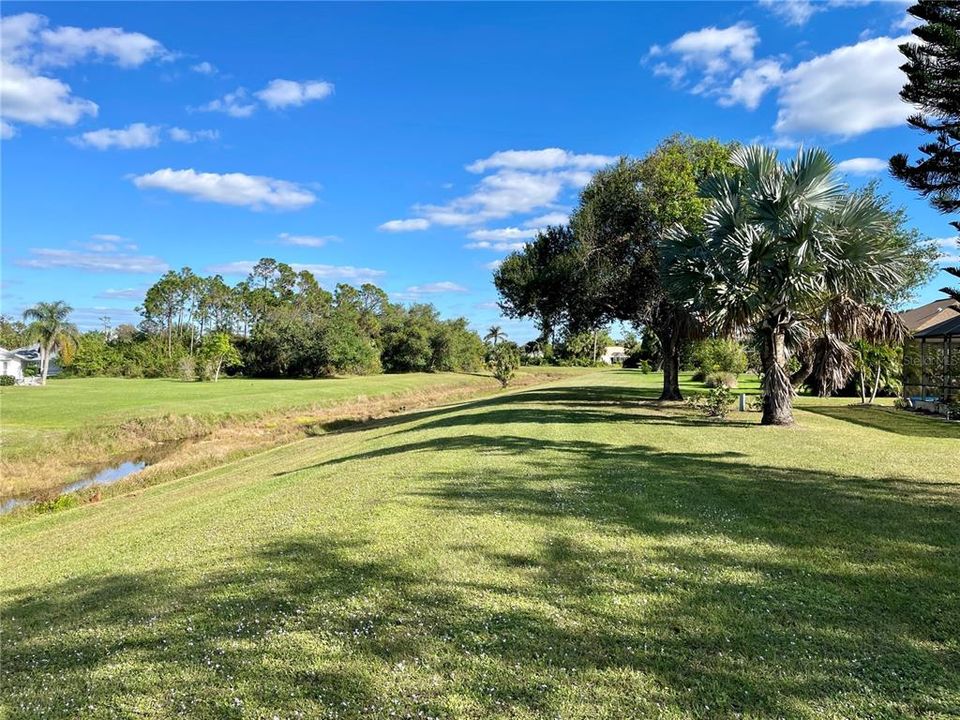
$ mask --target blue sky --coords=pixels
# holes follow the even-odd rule
[[[772,3],[510,4],[7,3],[3,4],[2,309],[14,315],[37,300],[65,299],[76,308],[76,322],[94,328],[105,314],[115,323],[133,320],[142,292],[167,268],[189,267],[237,282],[256,259],[269,256],[314,270],[324,285],[372,280],[398,300],[434,302],[445,314],[466,314],[478,329],[498,321],[491,266],[545,223],[562,221],[591,171],[619,154],[643,154],[672,132],[776,144],[787,155],[800,143],[826,145],[855,186],[875,176],[909,212],[912,223],[956,256],[947,219],[885,175],[882,162],[896,151],[913,151],[921,137],[903,124],[909,111],[896,96],[902,81],[896,44],[909,28],[903,2],[795,2]],[[529,323],[501,322],[518,341],[534,335]],[[943,273],[917,297],[931,301],[948,278]]]

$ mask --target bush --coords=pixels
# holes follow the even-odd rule
[[[735,376],[745,372],[748,366],[747,355],[740,343],[733,340],[723,339],[708,339],[700,342],[695,345],[692,352],[692,359],[696,369],[694,379],[698,381],[704,381],[714,373],[727,373]]]
[[[196,364],[194,358],[190,356],[186,356],[181,358],[178,364],[179,376],[181,380],[188,382],[192,382],[197,380]]]
[[[704,379],[704,384],[709,388],[713,388],[724,387],[730,389],[736,388],[738,384],[737,376],[730,372],[715,371],[708,374]]]
[[[488,363],[495,378],[500,381],[502,387],[506,388],[514,375],[516,369],[520,364],[520,355],[518,347],[514,344],[509,342],[502,342],[491,349]]]
[[[723,420],[729,412],[733,399],[730,389],[722,386],[712,388],[704,395],[699,395],[692,398],[688,399],[687,404],[705,417],[713,419]]]
[[[0,375],[0,386],[10,386],[15,385],[15,380],[14,376],[8,375]]]

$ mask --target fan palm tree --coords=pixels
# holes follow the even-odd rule
[[[75,325],[67,321],[72,311],[71,307],[61,300],[53,302],[41,302],[23,312],[24,320],[28,322],[27,333],[29,338],[39,342],[41,385],[46,384],[51,354],[56,350],[62,353],[75,347],[79,333]]]
[[[490,327],[484,338],[484,341],[491,341],[495,347],[498,343],[498,342],[507,338],[507,336],[500,326],[495,325]]]
[[[828,353],[825,371],[848,375],[854,368],[842,336],[853,336],[875,320],[879,329],[893,317],[870,303],[901,283],[905,260],[903,248],[891,240],[891,215],[874,197],[864,193],[849,193],[835,175],[835,164],[823,150],[801,150],[789,164],[780,163],[775,150],[755,146],[736,149],[731,156],[733,171],[708,178],[700,190],[711,202],[702,232],[691,232],[679,227],[670,232],[663,248],[665,280],[672,293],[699,311],[712,328],[729,332],[753,331],[758,335],[763,383],[763,424],[791,425],[793,388],[788,370],[790,347],[808,341],[824,323],[838,332],[827,335],[844,349],[839,357]]]

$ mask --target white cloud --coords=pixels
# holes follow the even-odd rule
[[[468,237],[475,241],[466,245],[467,249],[511,250],[520,249],[539,232],[540,228],[532,228],[524,229],[513,227],[492,229],[479,229],[468,233]]]
[[[207,61],[203,61],[192,66],[191,69],[194,72],[205,75],[215,75],[218,71],[216,67],[211,63]]]
[[[465,245],[465,249],[480,250],[490,250],[502,252],[510,252],[523,249],[527,243],[522,241],[517,242],[501,241],[476,241]]]
[[[115,243],[119,243],[124,241],[127,239],[122,236],[115,234],[111,234],[102,233],[98,234],[95,234],[91,236],[94,240],[102,242]]]
[[[126,253],[100,252],[82,252],[70,250],[45,248],[30,249],[32,257],[17,262],[19,266],[42,269],[65,268],[97,272],[158,273],[166,272],[168,265],[157,257]]]
[[[300,82],[282,79],[274,79],[264,88],[254,94],[271,109],[301,106],[309,101],[321,100],[334,93],[334,84],[324,81],[314,81]]]
[[[122,67],[137,67],[148,61],[155,59],[166,59],[172,56],[161,43],[141,33],[135,32],[127,32],[120,28],[98,28],[87,30],[75,27],[64,26],[53,29],[45,29],[40,32],[41,49],[34,60],[39,64],[50,66],[66,66],[89,60],[110,60]]]
[[[933,241],[936,245],[939,252],[939,261],[944,264],[955,263],[960,263],[960,236],[938,238]]]
[[[255,111],[257,106],[255,102],[249,100],[249,96],[245,88],[241,87],[232,92],[226,94],[221,98],[215,99],[201,106],[197,109],[203,112],[220,112],[236,118],[243,118],[250,117]]]
[[[904,76],[898,67],[904,62],[897,46],[910,38],[879,37],[836,49],[829,53],[804,62],[785,74],[778,101],[779,107],[775,128],[778,133],[788,135],[815,133],[849,137],[880,128],[902,125],[912,108],[900,99],[899,93],[904,83]]]
[[[101,28],[85,29],[66,26],[51,28],[45,16],[30,12],[0,18],[0,112],[2,116],[2,136],[8,139],[16,133],[11,121],[42,126],[53,124],[73,125],[86,115],[96,116],[99,108],[95,102],[74,96],[69,85],[47,73],[43,68],[63,67],[89,61],[110,61],[122,67],[136,67],[150,60],[170,58],[171,54],[161,43],[141,33],[127,32],[120,28]]]
[[[749,110],[755,110],[768,90],[778,85],[784,77],[780,62],[773,60],[762,60],[744,70],[740,75],[735,78],[725,90],[721,92],[718,102],[721,106],[729,107],[740,103]]]
[[[886,171],[888,164],[886,160],[880,158],[866,157],[850,158],[837,164],[837,169],[839,172],[857,175],[872,175]]]
[[[479,241],[508,237],[533,237],[538,229],[547,224],[560,224],[566,222],[568,216],[562,211],[567,203],[560,202],[565,194],[579,189],[590,181],[593,171],[615,161],[614,157],[596,154],[580,154],[558,148],[547,148],[540,150],[502,150],[466,166],[467,171],[478,173],[487,172],[468,193],[441,204],[420,203],[412,208],[416,217],[403,220],[393,220],[381,225],[379,229],[394,232],[425,229],[434,225],[449,227],[470,227],[493,220],[539,212],[541,216],[516,222],[523,227],[475,230],[471,237]]]
[[[215,141],[219,139],[219,131],[215,130],[204,129],[193,131],[177,127],[172,127],[168,129],[168,134],[171,140],[182,143],[194,143],[200,141]]]
[[[400,219],[388,221],[379,226],[377,230],[388,232],[404,232],[425,230],[429,228],[430,224],[428,220],[421,218],[413,218],[409,219]]]
[[[305,247],[321,247],[330,242],[334,242],[340,239],[336,236],[331,235],[325,236],[320,236],[298,235],[286,233],[280,233],[277,240],[282,244],[287,245]]]
[[[254,176],[241,173],[220,173],[198,172],[193,169],[177,170],[166,168],[151,173],[134,177],[133,183],[140,189],[159,189],[186,195],[196,200],[261,209],[267,207],[279,210],[296,210],[313,204],[317,198],[313,193],[295,183],[262,176]]]
[[[464,293],[469,292],[468,288],[451,281],[440,281],[420,285],[410,286],[406,290],[398,292],[391,292],[390,294],[395,300],[417,302],[424,299],[424,296],[435,295]]]
[[[475,161],[465,167],[469,172],[482,173],[488,170],[505,168],[517,170],[542,171],[567,167],[591,170],[598,169],[616,161],[616,157],[593,154],[578,154],[559,148],[547,148],[539,150],[510,150],[497,152],[487,158]]]
[[[502,265],[503,261],[502,259],[498,260],[492,261],[484,265],[485,269],[492,271],[497,270]]]
[[[98,299],[142,299],[146,291],[142,288],[123,288],[121,289],[107,289],[93,296]]]
[[[31,13],[24,13],[0,19],[0,36],[3,60],[35,68],[73,65],[81,62],[101,60],[113,62],[122,67],[137,67],[153,59],[162,60],[169,59],[173,56],[160,42],[139,32],[128,32],[120,28],[101,28],[85,29],[69,26],[49,27],[48,17]]]
[[[23,68],[3,61],[0,65],[0,108],[4,121],[13,121],[42,126],[51,124],[74,125],[85,115],[97,116],[98,108],[96,103],[72,95],[70,86],[54,78],[37,75]]]
[[[566,225],[569,220],[569,214],[565,212],[552,212],[524,221],[523,226],[529,228],[535,228],[539,229],[548,226],[559,226]]]
[[[385,271],[362,267],[329,265],[323,264],[290,263],[291,267],[298,272],[305,270],[312,273],[319,280],[355,281],[360,282],[372,281],[385,275]],[[227,275],[248,275],[258,261],[242,260],[208,266],[205,272]]]
[[[800,26],[804,25],[817,13],[835,8],[868,4],[872,0],[760,0],[760,5],[768,8],[771,12],[789,25]]]
[[[80,147],[90,147],[102,150],[111,148],[128,149],[134,149],[154,147],[160,143],[161,127],[148,125],[141,123],[134,123],[125,128],[119,129],[103,129],[86,132],[81,135],[70,138],[71,142]]]
[[[15,127],[4,121],[0,120],[0,139],[9,139],[15,136],[17,131]]]

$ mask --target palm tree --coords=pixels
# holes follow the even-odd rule
[[[62,352],[75,347],[79,333],[75,325],[66,321],[73,309],[63,301],[41,302],[23,312],[24,320],[29,322],[27,329],[28,338],[39,342],[40,356],[41,384],[45,386],[48,373],[51,354],[55,350]]]
[[[763,383],[763,424],[791,425],[793,388],[788,370],[790,347],[806,341],[825,325],[838,331],[828,334],[832,345],[844,347],[839,355],[827,353],[825,372],[848,373],[853,370],[843,336],[852,337],[874,322],[879,330],[892,316],[874,302],[902,283],[906,250],[893,240],[892,215],[870,193],[850,193],[836,177],[834,163],[823,150],[801,150],[790,164],[779,163],[776,151],[756,146],[736,149],[730,156],[734,171],[709,178],[700,190],[712,202],[702,231],[672,230],[663,248],[666,281],[671,292],[701,313],[711,327],[728,332],[750,330],[758,335]]]
[[[500,326],[493,325],[489,328],[488,332],[484,338],[484,341],[491,341],[495,347],[498,343],[498,342],[507,338],[507,336]]]

